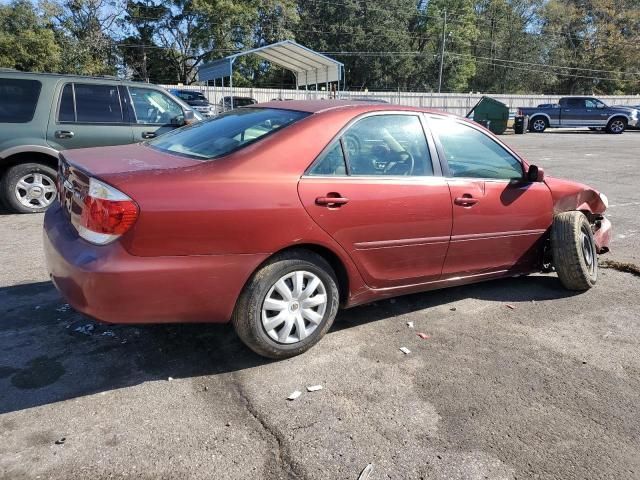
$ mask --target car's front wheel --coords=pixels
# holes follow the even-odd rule
[[[327,261],[316,253],[305,250],[283,252],[273,258],[256,272],[246,285],[238,300],[232,319],[233,326],[241,340],[255,352],[266,357],[277,359],[287,358],[305,352],[319,341],[332,325],[338,310],[339,302],[339,293],[335,273]]]
[[[587,218],[582,212],[576,211],[562,212],[554,217],[551,233],[551,242],[553,262],[561,283],[568,289],[581,291],[589,289],[596,284],[598,273],[598,262],[595,242],[591,226]]]
[[[606,131],[611,134],[620,134],[624,132],[627,126],[627,121],[623,118],[617,117],[610,120],[606,127]]]
[[[56,180],[56,171],[49,166],[38,163],[25,163],[12,166],[5,172],[0,185],[2,199],[8,208],[17,213],[37,213],[45,211],[54,201],[57,193]]]

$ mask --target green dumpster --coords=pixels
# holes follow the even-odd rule
[[[491,131],[496,134],[502,134],[507,129],[507,125],[509,118],[509,108],[503,103],[490,97],[483,96],[480,100],[471,110],[466,116],[470,118],[473,114],[473,120],[485,126]]]

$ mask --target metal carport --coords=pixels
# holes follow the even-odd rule
[[[340,90],[340,82],[344,80],[344,65],[328,56],[318,53],[291,40],[285,40],[280,42],[231,55],[202,65],[198,71],[198,81],[213,81],[215,87],[215,81],[221,79],[223,83],[225,77],[230,77],[229,87],[233,87],[232,73],[235,60],[242,56],[253,54],[293,72],[296,79],[296,89],[303,85],[308,90],[310,85],[314,85],[318,90],[318,85],[324,83],[328,92],[330,83],[337,82],[338,90]]]

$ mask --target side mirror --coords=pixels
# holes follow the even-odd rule
[[[196,119],[195,114],[193,110],[185,110],[184,113],[183,119],[183,123],[184,125],[188,125],[194,123]]]
[[[599,104],[596,104],[596,108],[600,109],[604,109],[605,107],[605,105],[601,103],[597,103]]]
[[[527,173],[527,180],[530,182],[543,182],[544,180],[544,170],[535,165],[530,165],[528,170]]]

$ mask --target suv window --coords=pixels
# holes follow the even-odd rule
[[[123,113],[118,89],[116,85],[73,83],[75,103],[76,122],[83,123],[123,123]]]
[[[459,177],[497,179],[509,180],[522,178],[523,174],[521,162],[486,134],[470,126],[456,121],[431,118],[429,125],[437,136],[444,151],[451,177]]]
[[[346,131],[342,137],[346,152],[349,174],[359,176],[433,176],[433,169],[428,147],[422,124],[418,116],[414,115],[393,115],[377,115],[366,117],[358,121]]]
[[[41,82],[34,80],[0,78],[0,123],[25,123],[30,122],[33,118],[41,89]]]
[[[166,95],[159,91],[154,89],[135,87],[129,87],[129,91],[131,96],[137,124],[150,124],[165,125],[170,124],[178,118],[185,114],[179,104]]]
[[[205,122],[196,123],[187,127],[169,132],[147,143],[152,147],[167,152],[198,159],[214,159],[228,154],[254,142],[268,135],[284,128],[310,114],[306,112],[293,111],[276,109],[248,108],[232,110]]]

